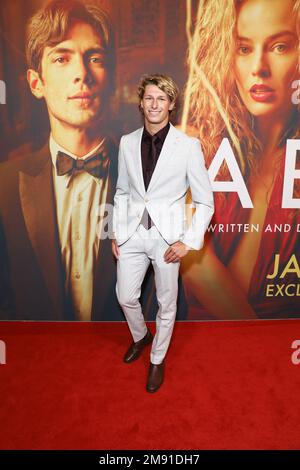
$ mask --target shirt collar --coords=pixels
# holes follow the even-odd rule
[[[170,127],[170,122],[168,122],[166,126],[159,130],[157,133],[152,136],[147,130],[145,126],[144,127],[143,134],[142,138],[151,138],[155,136],[158,137],[161,142],[165,142],[164,141],[169,131]]]

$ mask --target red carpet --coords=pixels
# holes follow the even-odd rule
[[[121,359],[130,341],[126,323],[85,324],[73,323],[0,323],[0,339],[6,342],[6,364],[0,366],[0,449],[230,449],[300,449],[300,365],[292,365],[291,358],[293,341],[300,338],[300,322],[296,320],[279,321],[193,323],[177,323],[167,361],[165,384],[156,394],[148,394],[145,390],[149,350],[136,362],[129,365],[123,364]],[[154,332],[154,323],[149,326]]]

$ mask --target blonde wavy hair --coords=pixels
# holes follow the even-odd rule
[[[201,141],[206,158],[209,165],[219,147],[223,137],[228,137],[235,149],[241,171],[247,177],[250,173],[258,171],[258,162],[255,157],[261,149],[261,145],[255,133],[254,118],[248,111],[240,98],[233,73],[235,46],[235,31],[237,15],[237,9],[244,0],[199,0],[196,22],[193,31],[192,10],[191,0],[187,0],[187,34],[189,46],[188,53],[189,76],[185,90],[185,96],[182,120],[182,127],[184,131],[188,124],[197,130],[197,136]],[[300,109],[299,104],[295,109],[295,115],[285,130],[284,136],[291,138],[300,138],[299,123]],[[294,0],[294,12],[297,18],[297,34],[300,39],[300,0]],[[222,178],[226,173],[226,169],[222,168],[218,177]],[[298,46],[300,59],[300,44]]]

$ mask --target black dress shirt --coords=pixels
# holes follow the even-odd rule
[[[142,165],[145,188],[147,190],[148,187],[159,157],[165,140],[170,128],[170,124],[168,121],[168,124],[158,132],[152,136],[144,127],[141,143],[141,147]],[[153,145],[154,147],[154,153],[153,150]]]

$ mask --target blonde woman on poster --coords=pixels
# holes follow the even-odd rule
[[[216,318],[282,318],[299,316],[299,236],[297,230],[300,219],[296,201],[299,196],[299,180],[295,179],[293,191],[294,208],[283,204],[284,183],[287,172],[287,164],[291,159],[287,151],[287,139],[299,139],[299,102],[296,88],[299,84],[299,50],[300,0],[247,0],[243,1],[225,0],[209,0],[200,2],[194,34],[189,43],[190,76],[187,85],[183,121],[187,121],[195,135],[200,138],[207,164],[213,174],[215,159],[226,160],[219,168],[215,181],[222,181],[225,189],[215,193],[216,212],[211,225],[213,229],[208,246],[199,257],[187,260],[183,270],[184,282],[189,305],[190,318],[200,318],[208,314]],[[232,159],[233,154],[239,167],[234,167]],[[230,183],[235,183],[236,188],[230,192]]]

